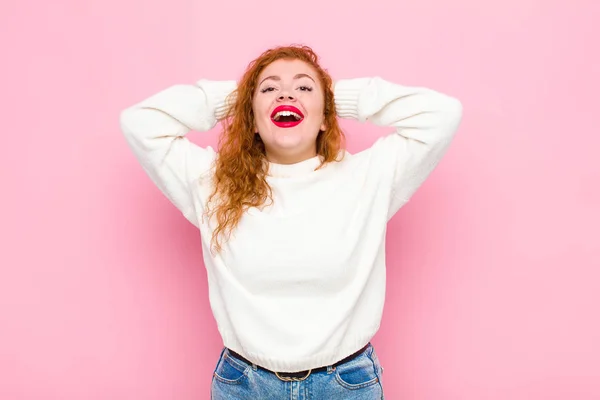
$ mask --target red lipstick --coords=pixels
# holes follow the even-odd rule
[[[288,128],[296,126],[301,123],[304,118],[303,113],[297,108],[293,106],[287,105],[282,105],[275,108],[271,114],[271,121],[277,126],[283,128]],[[293,113],[292,116],[294,118],[290,119],[288,116],[282,117],[280,116],[279,120],[275,120],[275,118],[279,112],[288,112]],[[281,120],[281,118],[285,118],[285,120]]]

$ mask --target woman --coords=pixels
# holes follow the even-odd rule
[[[224,345],[214,373],[211,392],[212,399],[326,399],[383,399],[382,368],[370,340],[379,329],[385,297],[385,238],[387,222],[409,199],[441,160],[463,116],[459,100],[426,88],[401,86],[376,77],[333,80],[319,65],[317,55],[305,45],[269,49],[250,64],[240,82],[201,80],[194,85],[174,85],[122,111],[121,124],[126,140],[150,178],[191,223],[200,229],[209,286],[209,299]],[[391,127],[395,130],[356,155],[346,152],[337,116]],[[207,131],[220,121],[224,124],[218,152],[192,144],[185,136],[190,130]]]

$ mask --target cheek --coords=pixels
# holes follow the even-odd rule
[[[321,104],[316,104],[311,110],[311,116],[313,116],[312,120],[313,119],[315,123],[319,123],[323,122],[324,118],[324,106]]]
[[[325,105],[324,98],[320,98],[316,99],[312,99],[309,106],[313,114],[316,115],[322,116],[324,113],[324,107]]]
[[[260,105],[254,105],[253,108],[253,117],[255,129],[260,126],[264,126],[265,122],[265,112],[263,108],[262,109]]]
[[[252,107],[253,111],[256,116],[260,116],[268,105],[268,102],[264,95],[262,95],[254,98],[252,103]]]

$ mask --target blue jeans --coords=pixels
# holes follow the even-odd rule
[[[370,342],[364,351],[353,359],[335,367],[328,366],[327,371],[312,372],[305,381],[282,381],[273,373],[264,370],[233,357],[225,347],[222,351],[213,375],[211,390],[211,400],[333,400],[384,400],[381,374],[383,370],[373,347]]]

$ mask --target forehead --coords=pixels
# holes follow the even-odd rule
[[[295,59],[291,60],[285,59],[279,59],[265,67],[259,76],[259,82],[263,79],[269,76],[278,76],[283,79],[292,78],[298,74],[306,74],[312,77],[317,82],[317,71],[310,65],[303,61]]]

